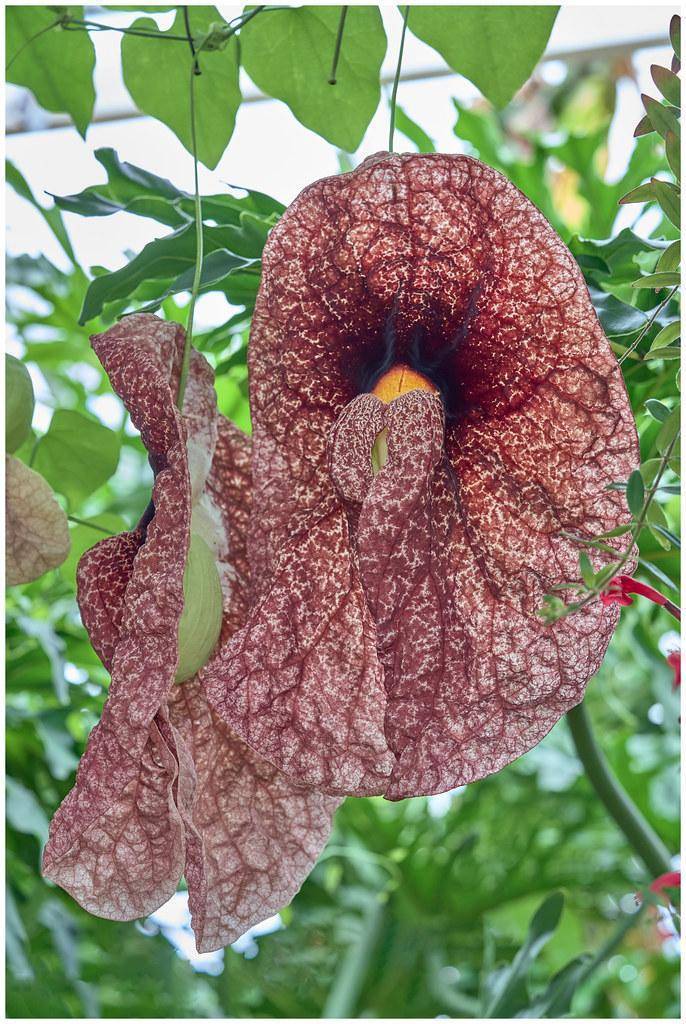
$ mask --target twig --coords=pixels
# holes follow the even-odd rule
[[[390,102],[389,152],[393,153],[396,107],[397,95],[402,65],[405,37],[409,18],[410,4],[405,6],[398,58]]]
[[[337,70],[340,54],[345,22],[348,11],[348,5],[343,5],[341,10],[334,50],[330,75],[328,80],[328,84],[333,85],[337,85]]]

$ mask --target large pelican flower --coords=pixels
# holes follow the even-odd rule
[[[612,529],[627,519],[624,496],[606,485],[626,479],[638,461],[636,430],[621,375],[573,257],[537,209],[502,174],[464,156],[378,154],[351,173],[314,182],[292,204],[269,237],[248,351],[253,429],[253,511],[247,527],[252,599],[247,620],[200,675],[215,711],[251,747],[294,779],[333,794],[383,794],[392,799],[443,791],[494,772],[536,744],[563,714],[581,700],[588,680],[601,663],[619,612],[598,602],[549,626],[537,614],[544,594],[557,584],[578,581],[578,549],[566,534],[589,536]]]
[[[54,815],[43,863],[44,874],[71,893],[90,913],[124,921],[152,913],[173,894],[184,873],[198,950],[220,948],[289,902],[309,871],[328,834],[336,800],[294,782],[252,751],[208,706],[195,670],[226,642],[247,617],[250,584],[245,547],[246,528],[251,517],[250,440],[217,413],[212,371],[200,354],[192,353],[182,416],[175,405],[184,344],[183,329],[148,315],[136,314],[91,342],[141,435],[155,475],[151,509],[135,530],[103,540],[83,556],[78,569],[78,601],[92,643],[112,677],[108,697],[80,764],[75,785]]]

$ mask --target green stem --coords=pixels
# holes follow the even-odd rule
[[[671,300],[677,290],[678,286],[675,286],[669,293],[665,299],[656,307],[647,323],[645,324],[634,341],[624,352],[618,361],[620,365],[631,355],[638,346],[653,325],[656,319],[659,314]]]
[[[99,31],[115,31],[121,34],[138,36],[145,38],[152,38],[161,39],[169,41],[177,41],[185,42],[187,37],[173,34],[109,25],[89,20],[75,19],[71,18],[64,22],[64,28],[68,30],[86,30],[93,29]]]
[[[30,46],[36,39],[64,22],[61,18],[39,30],[33,35],[23,44],[6,65],[6,73],[10,69],[13,64],[29,45]]]
[[[592,958],[577,980],[577,989],[609,958],[621,944],[627,934],[638,922],[650,904],[648,900],[643,900],[637,910],[625,916],[613,933]]]
[[[66,518],[73,523],[87,527],[105,534],[109,537],[115,535],[109,530],[99,525],[69,514]]]
[[[669,852],[661,840],[617,781],[595,739],[586,707],[582,702],[567,713],[567,721],[577,754],[589,780],[606,809],[624,834],[633,850],[641,859],[652,879],[672,868]]]
[[[371,960],[373,952],[380,935],[384,918],[384,904],[374,897],[368,908],[360,939],[351,945],[343,961],[329,993],[322,1014],[322,1018],[346,1018],[353,1017]]]
[[[402,65],[405,38],[409,16],[410,6],[406,4],[404,13],[403,24],[398,57],[390,104],[389,152],[393,153],[396,107],[397,95]]]
[[[348,11],[348,5],[343,5],[341,10],[334,50],[330,75],[327,83],[331,85],[336,85],[337,79],[336,77],[345,23]]]
[[[204,250],[202,207],[199,189],[195,97],[195,79],[200,72],[190,29],[188,10],[187,5],[184,9],[188,40],[192,57],[190,76],[190,112],[192,151],[194,166],[194,197],[196,240],[196,256],[194,276],[191,293],[185,339],[177,397],[177,407],[182,410],[189,369],[193,332],[195,308],[201,280]]]

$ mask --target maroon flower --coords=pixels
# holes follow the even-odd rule
[[[220,948],[289,901],[300,886],[327,837],[337,801],[295,783],[249,749],[209,706],[196,676],[176,686],[179,625],[184,604],[184,572],[191,533],[202,536],[218,567],[224,604],[219,650],[246,618],[250,596],[245,537],[251,512],[250,441],[217,413],[211,368],[199,354],[192,353],[183,418],[174,405],[185,335],[180,327],[148,315],[135,315],[91,341],[141,435],[154,470],[153,511],[135,530],[102,541],[84,555],[78,569],[78,597],[84,624],[113,681],[99,723],[92,732],[73,787],[53,818],[43,863],[44,874],[70,892],[89,912],[123,921],[150,914],[174,893],[182,873],[186,878],[197,945],[200,951]]]
[[[557,584],[578,582],[578,549],[564,533],[592,537],[626,521],[625,499],[606,485],[626,478],[639,460],[636,433],[623,382],[574,259],[536,208],[504,177],[476,160],[459,156],[378,154],[353,172],[316,182],[293,203],[269,237],[249,352],[253,444],[253,512],[247,532],[253,597],[246,622],[200,675],[214,709],[245,742],[292,777],[335,794],[383,794],[392,799],[445,790],[492,773],[537,743],[569,708],[578,703],[603,657],[619,612],[598,603],[547,627],[537,615],[544,594]]]

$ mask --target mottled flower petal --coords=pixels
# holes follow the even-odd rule
[[[619,369],[597,319],[579,268],[544,217],[502,174],[463,156],[378,154],[352,172],[313,183],[288,209],[267,240],[249,350],[256,516],[250,524],[249,551],[254,590],[249,623],[226,649],[223,698],[219,686],[208,691],[218,711],[248,742],[297,778],[312,777],[332,790],[347,779],[340,769],[361,735],[353,717],[338,714],[357,691],[362,654],[366,678],[376,680],[363,709],[375,732],[380,718],[396,765],[388,782],[367,772],[354,792],[384,791],[391,798],[443,790],[495,771],[535,744],[565,711],[581,699],[586,682],[600,664],[618,615],[597,602],[549,627],[536,615],[544,594],[557,584],[578,582],[578,548],[565,534],[591,536],[627,521],[624,496],[607,485],[627,478],[639,460],[635,427]],[[399,396],[381,417],[369,394],[388,370],[402,365],[426,379],[430,390]],[[334,594],[357,594],[360,581],[365,599],[345,621],[347,660],[332,649],[331,615],[339,612]],[[389,461],[374,478],[370,448],[385,422]],[[382,668],[386,693],[375,683]],[[317,692],[312,665],[323,680]]]

